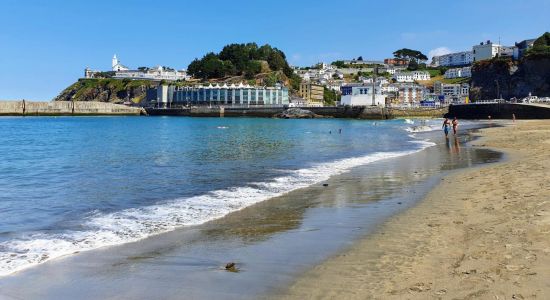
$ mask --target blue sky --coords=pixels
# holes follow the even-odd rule
[[[318,62],[362,56],[366,59],[382,59],[390,56],[394,50],[405,47],[420,50],[426,54],[435,49],[469,50],[473,44],[489,39],[507,44],[538,36],[545,31],[550,31],[550,0],[476,0],[444,1],[440,0],[390,1],[319,0],[315,1],[282,0],[276,1],[243,0],[177,1],[114,0],[74,1],[51,0],[47,1],[0,0],[0,99],[51,100],[64,88],[82,76],[84,68],[88,66],[94,69],[109,69],[112,55],[116,53],[122,63],[130,67],[162,65],[183,69],[194,59],[209,51],[219,51],[226,43],[255,41],[259,44],[268,43],[284,51],[292,64],[304,66]]]

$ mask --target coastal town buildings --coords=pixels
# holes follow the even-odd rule
[[[391,66],[404,66],[406,67],[409,63],[410,62],[406,59],[400,58],[388,58],[384,59],[384,64]]]
[[[400,106],[418,106],[423,99],[426,92],[426,88],[424,86],[416,84],[412,84],[402,84],[398,86],[398,95],[397,99]]]
[[[342,62],[346,65],[355,66],[376,65],[383,65],[384,63],[383,61],[365,60],[358,60],[354,59],[352,60],[345,60]]]
[[[447,70],[444,75],[444,78],[448,79],[459,78],[466,78],[471,77],[471,67],[465,67],[461,68],[452,68]]]
[[[340,104],[348,106],[368,106],[373,105],[373,89],[374,91],[374,105],[384,107],[386,100],[386,96],[382,92],[380,87],[373,87],[372,85],[358,84],[349,84],[341,86],[341,90],[342,94]]]
[[[299,94],[300,98],[301,97],[307,101],[307,106],[311,106],[316,107],[323,106],[324,90],[324,86],[320,85],[313,84],[309,82],[302,82],[300,85]]]
[[[473,51],[462,51],[464,52],[459,52],[442,55],[433,57],[431,65],[435,67],[440,67],[463,66],[472,64],[474,60],[474,56]]]
[[[470,87],[468,83],[458,84],[446,84],[438,81],[434,83],[434,93],[444,99],[444,104],[457,103],[467,103],[469,100],[469,91]]]
[[[428,71],[414,71],[410,72],[402,71],[401,72],[397,72],[391,77],[394,79],[398,82],[407,82],[411,83],[415,81],[424,81],[432,79]]]
[[[170,107],[197,106],[245,107],[253,106],[272,107],[281,107],[289,105],[289,96],[288,89],[283,87],[264,87],[245,85],[241,83],[238,85],[232,84],[228,86],[227,84],[221,85],[210,85],[206,86],[202,85],[190,87],[179,87],[172,85],[161,85],[158,87],[150,90],[147,94],[147,102],[153,102],[156,106],[165,108]]]

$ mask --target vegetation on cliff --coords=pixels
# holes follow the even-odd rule
[[[542,36],[536,39],[534,43],[532,48],[527,51],[525,55],[525,59],[539,58],[544,57],[550,57],[550,32],[545,32]]]
[[[53,101],[98,101],[116,103],[121,103],[129,101],[136,103],[138,103],[144,99],[146,94],[146,90],[150,87],[156,86],[158,83],[147,80],[137,80],[104,78],[106,79],[80,79],[76,82],[61,92]]]
[[[188,67],[188,73],[194,77],[204,80],[227,79],[233,77],[242,77],[247,80],[257,79],[260,77],[265,85],[271,86],[278,82],[285,83],[295,89],[299,88],[300,78],[294,74],[286,59],[286,55],[280,50],[267,44],[260,47],[255,43],[248,43],[244,44],[233,44],[227,45],[217,54],[212,52],[208,53],[200,59],[195,59]]]

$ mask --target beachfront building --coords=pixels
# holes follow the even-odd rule
[[[431,77],[428,71],[414,71],[412,72],[397,72],[391,77],[394,79],[398,82],[406,82],[411,83],[417,81],[423,81],[430,80]]]
[[[309,82],[302,82],[300,85],[299,93],[298,93],[300,97],[307,101],[307,106],[318,107],[323,106],[324,92],[324,86],[320,85],[313,84]]]
[[[205,86],[201,85],[197,86],[178,87],[171,85],[162,85],[156,88],[156,99],[151,97],[155,97],[155,93],[148,93],[148,102],[155,101],[157,106],[162,107],[203,106],[244,107],[254,106],[271,107],[281,107],[289,105],[289,96],[288,89],[280,86],[274,87],[265,87],[245,85],[241,83],[238,85],[233,84],[229,85],[211,85]]]
[[[348,106],[369,106],[373,105],[373,85],[355,84],[349,84],[341,86],[341,92],[342,94],[340,104]],[[385,107],[385,102],[386,96],[382,92],[380,87],[374,87],[374,105]]]
[[[448,79],[459,78],[467,78],[471,77],[471,67],[464,67],[462,68],[455,68],[449,69],[445,72],[444,77],[444,78]]]
[[[474,56],[473,51],[464,51],[462,52],[451,53],[447,54],[433,57],[431,65],[435,67],[439,67],[441,66],[446,67],[459,66],[463,66],[472,64],[474,60]]]
[[[422,85],[407,83],[409,84],[402,84],[398,85],[398,94],[397,101],[399,105],[403,106],[407,106],[411,107],[418,106],[423,99],[426,92],[426,88]]]

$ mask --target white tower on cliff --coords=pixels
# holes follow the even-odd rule
[[[115,54],[112,59],[112,71],[125,71],[129,70],[126,66],[122,65],[117,58],[116,54]]]
[[[118,64],[118,60],[116,55],[115,53],[112,59],[112,70],[115,71],[117,70],[115,69]]]

